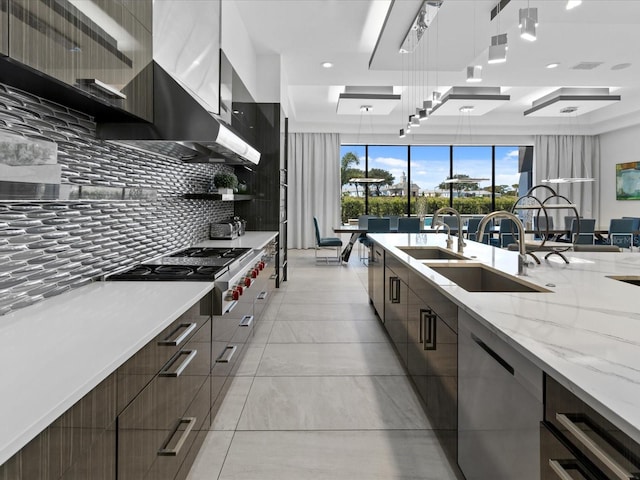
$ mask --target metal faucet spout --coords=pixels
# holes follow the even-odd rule
[[[435,225],[439,223],[438,219],[438,215],[442,213],[451,213],[455,215],[457,220],[458,230],[458,253],[463,255],[463,250],[466,245],[462,233],[462,222],[460,213],[455,209],[451,207],[440,207],[434,214],[432,220],[432,225]]]
[[[436,234],[441,226],[442,227],[446,228],[447,232],[446,248],[451,249],[452,249],[452,246],[453,242],[451,238],[450,231],[451,231],[450,226],[442,222],[438,221],[435,225],[436,229]]]
[[[518,237],[517,239],[519,247],[518,264],[518,275],[526,276],[527,256],[525,242],[525,229],[521,220],[516,215],[511,212],[505,211],[495,211],[484,216],[478,225],[477,238],[483,238],[485,227],[491,221],[496,218],[506,218],[512,220],[518,231]]]

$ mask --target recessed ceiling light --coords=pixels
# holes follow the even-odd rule
[[[631,63],[620,63],[622,64],[617,64],[612,66],[611,69],[612,70],[620,70],[628,68],[631,66]]]
[[[566,9],[569,10],[570,10],[582,4],[582,0],[568,0],[566,5]]]
[[[462,113],[469,113],[473,111],[474,110],[474,106],[468,105],[464,106],[461,106],[458,110]]]
[[[547,70],[548,69],[553,69],[558,67],[559,65],[559,63],[550,63],[546,65]]]
[[[321,64],[323,68],[331,68],[333,67],[333,63],[329,62],[324,62]]]

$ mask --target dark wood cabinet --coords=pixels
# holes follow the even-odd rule
[[[384,294],[385,290],[384,285],[384,250],[380,245],[373,243],[371,250],[368,268],[368,287],[370,299],[379,318],[384,322]]]
[[[404,365],[407,365],[407,313],[408,287],[406,282],[407,274],[406,268],[398,261],[390,255],[386,257],[385,270],[385,302],[384,306],[385,316],[384,325]]]
[[[202,427],[210,409],[211,338],[211,323],[209,319],[179,349],[161,368],[149,383],[118,416],[118,479],[174,479],[199,431],[209,426]]]
[[[116,375],[112,374],[86,395],[4,464],[0,468],[0,480],[63,480],[80,479],[114,480],[116,476],[116,440],[115,431],[116,409]]]
[[[408,293],[407,320],[408,339],[407,370],[424,404],[431,423],[438,436],[445,451],[453,461],[457,461],[457,374],[458,370],[457,357],[458,340],[457,333],[450,325],[457,324],[457,306],[448,300],[431,285],[411,272],[410,288]]]
[[[542,480],[557,478],[564,472],[579,475],[575,478],[603,479],[616,478],[640,479],[640,444],[619,429],[597,411],[549,375],[544,375],[544,419],[540,442],[541,458],[540,468]]]
[[[153,120],[152,78],[149,67],[152,60],[152,37],[149,20],[152,15],[152,0],[95,0],[91,2],[73,3],[67,0],[8,0],[8,54],[13,60],[64,83],[78,88],[100,102],[114,106],[147,120]]]
[[[8,0],[0,0],[0,56],[4,56],[8,55],[8,41],[9,35],[8,18]]]

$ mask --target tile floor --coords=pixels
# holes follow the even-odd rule
[[[275,293],[263,318],[259,321],[236,376],[229,380],[231,385],[187,480],[300,480],[409,479],[454,480],[459,478],[442,451],[414,391],[384,331],[368,302],[366,267],[353,255],[347,266],[316,264],[313,250],[290,250],[289,255],[289,281]]]

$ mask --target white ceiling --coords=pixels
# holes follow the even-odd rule
[[[416,132],[455,133],[463,125],[480,133],[510,134],[563,133],[600,133],[640,122],[640,0],[584,0],[581,6],[567,12],[564,0],[511,0],[496,19],[490,21],[490,13],[498,0],[446,0],[414,53],[409,56],[397,52],[423,0],[237,0],[236,4],[258,54],[280,54],[289,104],[290,129],[294,131],[316,131],[361,132],[395,134],[406,125],[409,114],[436,90],[444,93],[453,86],[466,86],[466,65],[483,65],[483,83],[473,85],[500,87],[511,98],[485,114],[463,119],[465,114],[433,117]],[[523,116],[534,101],[562,87],[610,87],[610,94],[621,95],[621,100],[581,115],[571,114],[563,117]],[[336,110],[338,98],[346,86],[393,87],[404,99],[387,115],[339,115]],[[519,37],[518,9],[526,6],[538,8],[537,42],[527,42]],[[506,64],[488,65],[487,59],[490,36],[507,32],[509,49]],[[573,69],[582,62],[603,62],[592,70]],[[327,70],[320,65],[327,60],[335,66]],[[552,61],[561,64],[555,69],[545,69]],[[632,66],[623,69],[611,68],[627,62]]]

